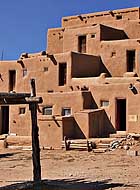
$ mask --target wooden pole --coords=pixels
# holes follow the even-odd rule
[[[37,182],[41,181],[41,173],[40,156],[40,151],[39,140],[39,136],[38,132],[39,130],[37,124],[37,103],[35,102],[31,102],[29,105],[31,113],[32,127],[32,152],[33,168],[33,179],[36,183]],[[36,96],[35,81],[34,79],[31,79],[31,91],[32,97]]]

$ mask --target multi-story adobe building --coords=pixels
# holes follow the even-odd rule
[[[40,142],[41,146],[57,148],[61,148],[61,142],[66,135],[69,138],[75,139],[101,137],[106,137],[117,131],[125,131],[133,133],[140,133],[140,42],[140,8],[130,8],[119,10],[100,12],[67,17],[62,18],[62,28],[48,29],[47,42],[47,50],[39,53],[33,54],[23,53],[17,61],[1,61],[0,66],[0,92],[30,92],[30,86],[29,82],[32,77],[36,80],[37,95],[43,97],[43,103],[38,106],[38,122],[40,137]],[[1,134],[5,133],[10,134],[29,136],[31,135],[31,125],[29,108],[25,105],[13,105],[11,106],[1,106],[0,113],[1,118],[0,129]]]

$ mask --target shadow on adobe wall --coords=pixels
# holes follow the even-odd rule
[[[109,137],[109,134],[116,133],[116,131],[111,122],[111,118],[109,118],[105,111],[106,110],[102,110],[104,111],[104,131],[103,135],[104,133],[103,137]]]
[[[80,190],[102,190],[116,188],[127,188],[132,187],[130,188],[136,187],[139,185],[137,184],[129,184],[129,185],[122,183],[117,183],[112,182],[112,179],[108,179],[100,181],[88,181],[83,178],[79,178],[81,179],[65,179],[47,180],[42,180],[42,181],[38,183],[34,183],[31,181],[26,181],[22,183],[19,182],[21,181],[17,181],[17,183],[2,187],[0,187],[0,190],[21,190],[32,190],[36,189],[43,190]]]
[[[74,129],[73,138],[76,139],[86,139],[86,137],[81,129],[75,119],[74,120]]]
[[[107,78],[108,77],[111,77],[112,75],[111,74],[104,64],[101,57],[100,58],[100,65],[101,63],[100,68],[100,75],[102,73],[106,73]]]
[[[95,101],[91,93],[91,91],[87,91],[82,93],[83,99],[83,109],[98,109],[98,106]]]
[[[108,26],[102,24],[100,25],[101,29],[100,28],[101,32],[101,40],[107,41],[118,40],[129,39],[127,35],[124,30],[122,30]]]

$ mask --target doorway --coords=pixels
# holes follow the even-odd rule
[[[135,70],[135,50],[128,50],[127,53],[127,72],[134,72]]]
[[[59,86],[64,86],[66,84],[67,72],[67,64],[65,63],[59,63]]]
[[[9,73],[9,91],[14,91],[15,90],[16,76],[16,71],[14,70],[10,70]]]
[[[86,35],[82,35],[84,36],[79,36],[78,39],[78,51],[81,53],[86,53]]]
[[[2,132],[1,130],[2,134],[8,134],[9,132],[9,106],[1,106],[1,111],[2,125]]]
[[[121,98],[117,98],[116,101],[116,130],[119,131],[126,131],[126,99]]]

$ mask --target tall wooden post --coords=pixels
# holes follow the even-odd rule
[[[39,182],[41,179],[41,172],[40,157],[40,153],[39,138],[38,129],[39,131],[37,124],[37,103],[35,102],[31,102],[29,105],[31,113],[32,127],[32,152],[33,168],[33,179],[35,182]],[[36,96],[35,81],[34,79],[31,79],[31,96],[34,97]]]

